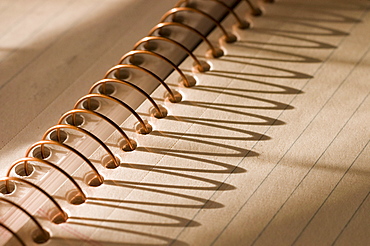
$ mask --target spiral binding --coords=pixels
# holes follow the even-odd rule
[[[182,19],[177,16],[179,12],[189,12],[199,15],[212,22],[220,29],[224,36],[224,40],[229,43],[237,42],[235,34],[228,33],[221,23],[205,11],[198,9],[196,3],[204,0],[180,0],[173,8],[164,14],[159,23],[150,30],[148,35],[137,42],[131,51],[122,56],[117,65],[110,68],[102,79],[92,85],[87,95],[83,96],[75,103],[74,108],[61,116],[57,124],[48,129],[39,141],[29,147],[24,157],[14,162],[9,168],[5,177],[0,178],[0,182],[6,184],[1,188],[2,194],[10,194],[15,190],[13,182],[25,184],[37,190],[47,197],[55,207],[49,214],[49,220],[56,224],[65,223],[68,219],[68,215],[54,198],[42,188],[25,178],[32,173],[33,167],[29,162],[45,165],[55,169],[69,180],[76,189],[69,200],[70,204],[83,204],[87,198],[86,194],[71,175],[54,163],[46,159],[50,153],[45,145],[53,145],[71,152],[82,160],[91,169],[93,176],[85,182],[90,186],[98,186],[104,183],[103,178],[91,161],[77,149],[64,143],[67,137],[63,133],[63,128],[79,132],[97,142],[109,156],[110,160],[104,167],[109,168],[116,168],[120,166],[120,162],[106,144],[92,132],[83,128],[81,115],[85,114],[102,119],[113,127],[126,141],[121,150],[128,151],[134,151],[137,146],[135,141],[130,138],[119,125],[107,116],[96,110],[100,107],[97,99],[109,101],[121,106],[125,110],[131,113],[139,121],[138,134],[149,134],[152,130],[152,126],[148,123],[133,109],[121,99],[112,96],[114,89],[110,84],[116,84],[127,86],[143,95],[153,106],[152,116],[158,118],[165,118],[168,113],[165,107],[158,104],[148,93],[128,79],[127,70],[134,70],[145,74],[157,81],[168,93],[168,100],[172,103],[179,103],[182,99],[181,94],[170,88],[164,80],[158,76],[155,72],[141,66],[143,61],[135,58],[141,55],[154,57],[169,65],[180,75],[184,87],[191,87],[195,85],[195,80],[190,76],[185,75],[178,65],[165,56],[156,51],[158,41],[174,46],[183,51],[194,60],[195,65],[194,69],[199,72],[207,72],[210,68],[209,64],[201,61],[186,46],[171,38],[168,27],[184,29],[197,35],[209,46],[212,55],[216,58],[223,56],[225,52],[219,47],[215,47],[202,32],[191,26],[183,23]],[[16,203],[0,196],[0,202],[7,203],[22,211],[33,221],[37,228],[32,237],[35,243],[43,243],[49,240],[50,236],[33,215]],[[208,0],[216,3],[234,17],[240,29],[250,28],[250,23],[239,17],[232,8],[221,0]],[[13,235],[21,245],[25,245],[24,241],[7,225],[0,222],[0,226]],[[251,15],[260,16],[263,12],[249,0],[245,0],[251,10]],[[18,169],[17,174],[24,177],[12,177],[11,173],[17,166],[23,164],[23,168]],[[39,155],[29,156],[36,148],[39,148]],[[269,4],[275,0],[264,0]],[[237,0],[234,7],[242,1]]]

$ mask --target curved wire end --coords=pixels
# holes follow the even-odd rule
[[[185,79],[181,78],[180,77],[179,82],[183,84],[186,87],[192,87],[196,85],[196,80],[193,76],[189,75],[185,75],[186,77],[186,82]]]
[[[79,190],[73,190],[69,192],[68,191],[67,198],[68,202],[74,205],[78,205],[83,204],[86,200],[87,198],[85,194]]]
[[[129,143],[126,139],[123,143],[121,147],[123,149],[121,150],[128,151],[132,151],[136,149],[137,148],[137,144],[135,140],[131,139],[129,139]],[[143,130],[144,131],[143,127],[142,129],[140,125],[141,124],[137,124],[138,128]],[[147,133],[143,133],[139,132],[142,134],[149,134]],[[136,131],[138,132],[139,130],[137,129]]]
[[[86,174],[84,179],[85,181],[88,185],[93,187],[97,187],[103,184],[104,180],[103,176],[95,174],[94,172],[90,172]],[[116,166],[116,163],[113,161],[112,160],[112,165]],[[113,167],[111,168],[116,168],[114,167]],[[108,166],[107,168],[109,168]]]
[[[257,7],[252,10],[252,15],[255,16],[262,16],[263,13],[261,9]]]
[[[147,122],[145,122],[145,129],[142,124],[137,124],[136,127],[136,131],[137,133],[145,135],[151,133],[153,129],[151,125]],[[137,146],[135,145],[134,140],[130,139],[131,145],[132,145],[135,150]]]
[[[49,218],[53,223],[58,224],[64,223],[68,220],[68,216],[66,212],[55,209],[52,209],[49,213]]]
[[[168,114],[168,112],[166,108],[162,106],[159,106],[158,109],[154,107],[150,110],[152,116],[159,119],[166,117]]]
[[[226,36],[224,36],[224,41],[225,39],[226,43],[233,43],[237,41],[237,37],[233,34],[230,33]]]
[[[174,90],[172,94],[167,93],[166,97],[168,100],[169,101],[172,103],[178,103],[182,101],[182,97],[181,93],[178,93],[180,92]]]
[[[50,238],[50,233],[47,231],[43,229],[44,230],[36,230],[32,232],[32,238],[35,243],[40,244],[47,242]]]
[[[245,0],[246,2],[249,6],[252,12],[250,13],[254,16],[260,16],[264,13],[262,11],[259,7],[255,7],[253,3],[252,4],[251,0]]]
[[[242,22],[238,23],[238,28],[241,29],[246,30],[244,29],[249,29],[251,25],[248,21],[240,21]]]
[[[221,48],[217,47],[213,47],[215,48],[211,50],[211,53],[214,58],[218,58],[223,56],[224,54],[224,52]]]
[[[196,69],[198,72],[203,73],[211,70],[211,65],[206,61],[202,60],[198,63],[193,64],[195,70]]]

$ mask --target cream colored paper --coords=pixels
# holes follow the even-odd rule
[[[369,129],[369,94],[370,60],[369,5],[367,1],[357,1],[350,3],[346,1],[277,1],[274,5],[262,4],[266,15],[258,18],[247,17],[253,22],[253,29],[241,31],[234,28],[240,39],[236,44],[222,44],[227,54],[219,59],[203,58],[208,48],[204,43],[194,52],[212,65],[212,71],[203,74],[195,73],[197,85],[191,89],[177,86],[177,74],[173,73],[167,81],[183,95],[183,101],[175,105],[163,100],[164,90],[161,86],[151,95],[169,110],[169,116],[163,119],[148,118],[150,105],[147,101],[137,109],[153,126],[153,132],[147,135],[134,134],[135,119],[131,116],[122,126],[138,143],[137,151],[122,153],[116,144],[120,138],[114,133],[107,141],[122,161],[121,166],[113,170],[99,169],[105,177],[105,183],[97,188],[83,186],[89,198],[85,205],[73,206],[60,199],[70,215],[69,222],[56,226],[43,219],[43,223],[52,233],[51,245],[369,245],[369,239]],[[189,57],[180,67],[190,75],[192,61]],[[221,33],[217,28],[209,37],[216,44]],[[241,3],[236,11],[243,16],[248,11],[246,5]],[[223,23],[230,30],[235,21],[230,15]],[[101,155],[98,149],[91,158],[98,159]]]

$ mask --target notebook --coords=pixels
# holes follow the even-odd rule
[[[2,179],[1,194],[1,245],[92,245],[369,245],[369,125],[369,69],[370,63],[369,2],[364,0],[348,1],[296,1],[280,0],[273,3],[238,0],[146,1],[61,1],[51,3],[20,1],[2,2],[1,46],[1,147],[0,151]],[[15,164],[8,176],[12,179],[8,184],[5,177],[11,164]]]

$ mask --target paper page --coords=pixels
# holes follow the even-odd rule
[[[104,184],[97,188],[82,186],[88,195],[87,203],[77,206],[64,204],[70,216],[67,223],[55,225],[45,220],[41,221],[52,233],[51,245],[312,245],[369,245],[369,239],[369,147],[369,69],[370,64],[369,3],[365,1],[348,2],[344,1],[280,1],[272,4],[259,3],[264,9],[264,15],[258,18],[247,16],[253,23],[253,29],[239,30],[232,26],[236,21],[230,15],[223,23],[229,30],[233,29],[240,37],[237,43],[223,45],[227,55],[217,59],[204,58],[208,47],[204,43],[194,52],[197,56],[209,62],[212,68],[210,72],[193,74],[197,80],[196,86],[187,89],[177,84],[178,75],[174,73],[166,81],[184,97],[181,103],[173,104],[163,99],[165,91],[161,86],[151,95],[156,101],[168,108],[169,115],[161,120],[149,116],[150,102],[146,102],[137,110],[154,128],[149,135],[139,135],[134,132],[135,119],[131,117],[121,126],[139,145],[132,153],[119,151],[117,134],[111,135],[108,144],[121,159],[121,167],[110,170],[99,167],[105,179]],[[189,57],[180,67],[190,75],[193,61]],[[236,10],[243,17],[248,11],[246,3],[242,1]],[[216,44],[222,34],[218,28],[208,37]]]

